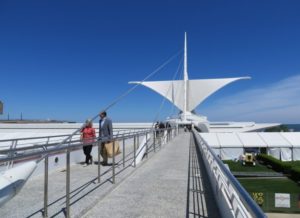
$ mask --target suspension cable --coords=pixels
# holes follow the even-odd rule
[[[169,58],[162,64],[152,72],[143,79],[142,82],[146,81],[148,79],[154,75],[168,64],[179,55],[181,54],[183,50],[182,49],[180,50]],[[142,84],[140,83],[138,83],[119,96],[114,100],[106,107],[102,110],[100,111],[106,111],[112,107],[124,98],[139,86]],[[70,141],[74,135],[81,131],[84,128],[85,124],[82,124],[81,127],[76,130],[65,139],[57,145],[57,147],[60,146],[68,141]],[[38,163],[46,157],[48,155],[44,155],[39,159],[37,160],[37,164]],[[98,114],[91,119],[91,121],[94,121],[98,116]],[[152,127],[153,129],[153,126]]]
[[[166,97],[163,97],[161,104],[153,120],[151,129],[153,129],[155,124],[154,124],[160,114],[161,111],[167,99]],[[172,78],[172,81],[174,81],[178,74],[180,69],[181,64],[182,65],[183,60],[181,57],[181,61],[180,61],[176,71],[175,72]],[[169,91],[171,90],[172,84],[171,82],[170,84],[167,91],[166,95],[168,95]]]
[[[181,54],[183,50],[182,49],[180,50],[169,58],[162,64],[147,76],[141,81],[143,82],[150,78],[151,77],[163,68],[179,55]],[[129,89],[114,100],[106,107],[102,110],[100,111],[106,111],[112,107],[124,98],[139,86],[141,83],[134,85],[133,87]],[[65,139],[57,146],[59,146],[64,143],[71,139],[74,135],[78,133],[85,125],[84,123],[82,126],[75,131]],[[91,119],[91,121],[94,121],[98,116],[98,114]]]
[[[174,80],[176,79],[178,74],[179,74],[179,71],[181,71],[182,78],[183,76],[183,68],[182,61],[183,63],[183,58],[182,58],[178,66],[178,68],[176,74],[173,79]],[[171,104],[171,108],[169,113],[169,117],[171,117],[174,113],[174,109],[177,107],[173,104]],[[176,92],[174,95],[175,99],[176,97]],[[179,75],[178,79],[181,78]]]

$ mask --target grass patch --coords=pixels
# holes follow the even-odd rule
[[[300,213],[300,186],[294,181],[288,178],[261,178],[258,177],[254,178],[237,178],[240,183],[247,191],[254,200],[260,205],[264,212],[271,212],[294,213]],[[251,173],[260,172],[277,172],[265,165],[257,163],[257,165],[255,166],[248,165],[244,166],[239,162],[231,161],[222,161],[227,164],[232,172],[247,172]],[[275,193],[285,193],[290,194],[290,208],[281,208],[275,207]],[[292,167],[300,167],[300,161],[291,161],[289,162],[282,162],[286,165],[290,165]]]
[[[256,163],[256,166],[248,165],[244,166],[240,163],[242,162],[237,162],[230,160],[225,160],[227,161],[223,161],[226,165],[227,163],[229,167],[232,172],[274,172],[273,170],[268,168],[264,165],[262,165],[258,163]]]
[[[238,179],[241,184],[249,193],[252,192],[265,192],[284,193],[300,193],[300,187],[293,181],[289,179]]]
[[[300,167],[300,161],[287,161],[286,163],[290,164],[292,167]]]
[[[250,195],[261,207],[265,212],[273,212],[294,213],[300,213],[299,202],[300,187],[293,181],[289,179],[239,179],[239,181],[243,187],[247,190]],[[285,208],[275,207],[275,193],[285,193],[290,194],[290,208]]]

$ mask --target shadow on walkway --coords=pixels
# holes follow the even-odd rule
[[[186,217],[216,217],[216,218],[220,217],[219,209],[218,209],[208,177],[199,148],[195,144],[193,135],[191,133],[190,139],[189,162],[188,175],[187,200],[186,213]]]

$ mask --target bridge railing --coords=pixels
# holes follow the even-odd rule
[[[65,135],[50,135],[46,136],[28,137],[9,139],[4,139],[0,140],[0,157],[21,155],[31,151],[34,149],[36,150],[40,149],[42,150],[46,150],[52,146],[56,146],[71,135],[63,134]],[[147,129],[136,129],[114,129],[114,137],[117,137],[145,131]],[[80,133],[72,135],[68,142],[69,143],[73,143],[80,142]],[[4,162],[0,163],[0,166],[6,165],[8,169],[13,167],[14,161]]]
[[[199,134],[197,131],[193,130],[193,134],[196,140],[195,140],[199,148],[204,161],[205,167],[209,176],[210,181],[221,213],[225,217],[250,218],[248,217],[263,218],[267,217],[262,210],[251,197],[245,189],[241,185],[238,181],[232,174],[225,166],[221,160],[213,151],[207,143]]]
[[[57,136],[49,136],[47,142],[43,144],[22,146],[18,147],[16,146],[1,150],[0,163],[22,161],[30,159],[40,160],[44,160],[44,203],[43,216],[48,218],[48,197],[49,163],[49,156],[59,153],[65,156],[66,162],[65,166],[66,170],[66,210],[65,208],[66,217],[70,217],[70,183],[71,163],[70,158],[71,152],[81,149],[85,144],[77,136],[74,140],[71,136],[69,140],[63,143],[49,143],[50,140]],[[123,149],[122,151],[123,155],[119,163],[123,163],[123,169],[125,166],[125,155],[126,139],[131,139],[133,142],[133,151],[126,155],[131,162],[132,160],[132,166],[136,168],[136,160],[139,155],[145,155],[140,152],[144,151],[147,158],[149,152],[154,151],[159,147],[166,143],[178,134],[178,130],[174,128],[168,128],[159,130],[151,129],[147,129],[132,131],[134,130],[120,132],[114,135],[112,139],[98,138],[100,137],[94,138],[93,146],[98,148],[98,162],[97,177],[98,183],[100,183],[101,173],[100,154],[101,148],[101,144],[109,141],[113,141],[113,151],[115,151],[115,146],[116,142],[121,142]],[[112,183],[115,184],[116,168],[117,163],[114,155],[113,154],[111,167],[112,177]],[[43,137],[34,137],[27,140],[35,140],[40,139]],[[146,139],[140,141],[142,137]],[[11,142],[11,144],[16,144],[16,142]],[[9,140],[0,140],[6,142]],[[26,140],[23,137],[22,140]],[[21,140],[20,138],[15,140]],[[144,149],[138,149],[140,148],[146,148]]]
[[[28,147],[28,145],[32,145],[45,144],[46,142],[50,142],[57,143],[70,136],[70,134],[57,134],[55,135],[40,136],[30,137],[24,137],[9,139],[1,139],[0,142],[0,151],[10,148],[14,145],[14,148],[21,147]],[[142,129],[138,128],[138,129],[133,128],[131,129],[114,129],[114,136],[131,133],[143,131],[148,129]],[[72,135],[72,140],[77,138],[78,140],[80,137],[80,132],[76,134]]]

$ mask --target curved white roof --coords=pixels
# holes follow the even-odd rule
[[[242,142],[245,148],[246,147],[266,147],[267,145],[265,141],[259,136],[257,132],[251,132],[247,133],[239,133],[238,136],[239,138]]]
[[[250,77],[239,77],[235,78],[231,78],[209,79],[187,80],[187,111],[191,111],[195,109],[198,105],[215,92],[228,84],[238,80],[245,79],[250,79]],[[182,111],[184,110],[184,80],[176,80],[172,81],[161,81],[139,82],[131,82],[129,83],[140,84],[149,88],[153,90],[169,100],[172,103],[179,109]]]
[[[226,148],[237,147],[268,147],[273,148],[277,147],[284,148],[284,147],[288,148],[295,147],[300,148],[300,132],[252,132],[250,133],[199,133],[202,138],[212,147],[216,148],[217,147]]]
[[[280,132],[281,136],[285,138],[289,143],[293,145],[293,147],[300,147],[300,132],[281,132],[281,134]]]

